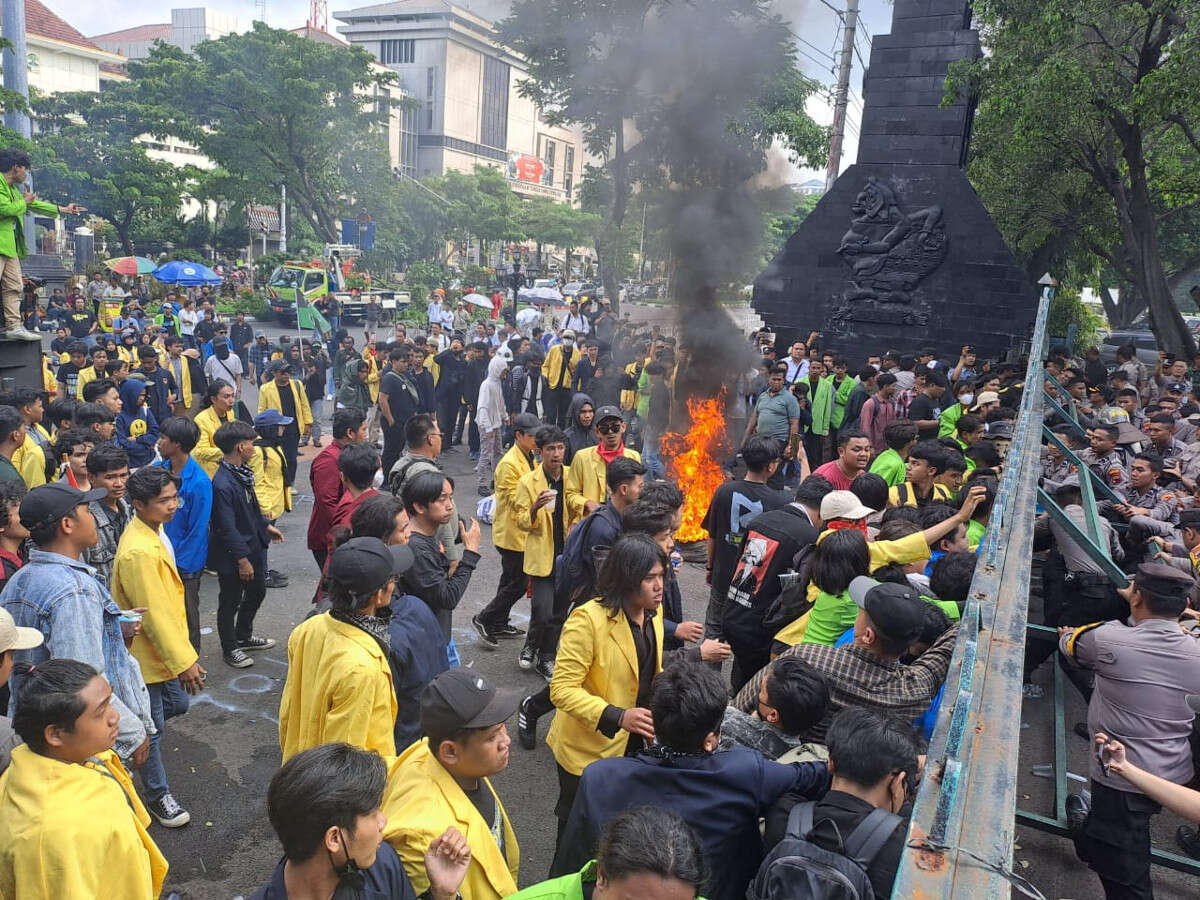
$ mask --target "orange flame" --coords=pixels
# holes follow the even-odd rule
[[[687,407],[692,423],[686,434],[667,432],[662,436],[661,451],[671,476],[677,483],[685,498],[681,525],[675,534],[679,542],[693,542],[706,539],[708,535],[702,524],[714,491],[727,479],[714,453],[719,450],[725,438],[724,390],[718,396],[711,398],[688,398]]]

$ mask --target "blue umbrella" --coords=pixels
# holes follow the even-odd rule
[[[171,261],[160,266],[151,273],[155,279],[163,283],[192,287],[204,285],[219,285],[223,282],[223,278],[207,267],[199,263],[187,261]]]

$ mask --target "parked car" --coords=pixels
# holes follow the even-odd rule
[[[1156,338],[1148,326],[1148,320],[1140,319],[1126,329],[1114,331],[1105,335],[1099,348],[1101,362],[1108,366],[1116,366],[1116,348],[1126,344],[1132,344],[1136,351],[1137,358],[1143,363],[1153,367],[1158,363],[1158,347]]]

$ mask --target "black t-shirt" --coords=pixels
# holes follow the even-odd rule
[[[746,525],[761,513],[781,508],[788,502],[784,494],[762,483],[737,480],[720,485],[712,498],[702,525],[716,543],[713,562],[712,585],[724,593],[741,554]]]
[[[914,397],[909,406],[908,417],[911,421],[939,420],[940,410],[930,398],[924,394],[918,393]],[[935,424],[932,428],[924,427],[919,429],[919,440],[936,439],[938,435],[939,425]]]
[[[464,789],[464,793],[475,807],[489,828],[502,856],[506,858],[506,852],[503,823],[503,819],[498,810],[496,800],[487,784],[481,778],[475,790],[468,790]]]
[[[69,362],[59,365],[56,375],[56,380],[64,385],[67,397],[71,398],[75,397],[78,383],[78,375],[80,368],[73,363]]]
[[[417,412],[418,398],[414,397],[415,387],[402,376],[390,369],[382,375],[379,391],[381,395],[386,395],[388,399],[388,408],[395,423],[395,428],[403,429],[409,418]],[[389,428],[385,419],[381,424],[384,428]]]
[[[68,326],[73,337],[78,338],[86,337],[90,332],[94,323],[96,322],[96,317],[91,312],[85,311],[73,311],[67,315],[66,320]]]
[[[289,385],[278,390],[280,405],[280,411],[283,416],[292,418],[294,422],[287,426],[288,430],[298,427],[295,397],[289,383]]]

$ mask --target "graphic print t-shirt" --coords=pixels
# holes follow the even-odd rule
[[[702,525],[716,542],[713,564],[712,583],[718,587],[728,584],[741,553],[747,524],[761,513],[781,508],[788,502],[784,494],[761,483],[738,480],[722,484],[714,494]]]

